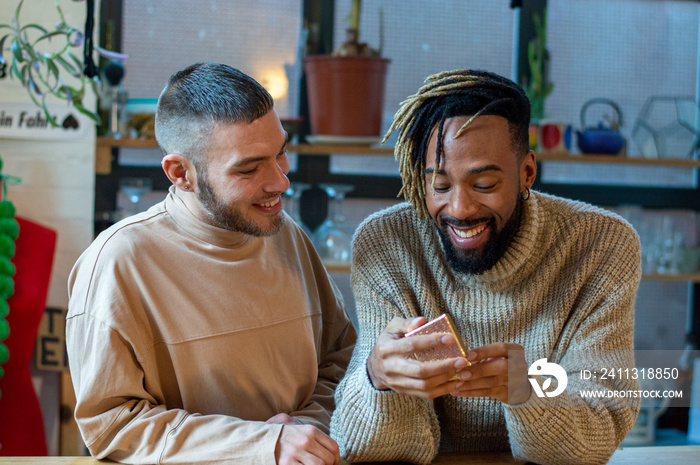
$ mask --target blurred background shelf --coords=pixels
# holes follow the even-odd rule
[[[658,273],[660,274],[644,274],[642,277],[643,280],[654,281],[652,280],[661,281],[688,282],[700,283],[700,273],[668,273],[664,274]]]
[[[574,155],[563,153],[537,153],[537,161],[577,162],[594,163],[631,164],[637,165],[700,168],[700,160],[694,159],[670,158],[660,158],[656,159],[639,157],[630,157],[610,155]],[[290,144],[287,148],[289,152],[294,152],[306,155],[348,154],[357,155],[393,155],[393,147],[337,144]],[[96,144],[96,173],[101,174],[108,174],[111,164],[113,148],[123,147],[142,148],[153,148],[157,147],[156,139],[141,139],[131,138],[117,139],[106,137],[97,137]]]

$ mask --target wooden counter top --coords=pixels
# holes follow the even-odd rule
[[[662,463],[672,463],[676,465],[697,464],[700,456],[700,446],[636,447],[627,447],[617,450],[608,465],[656,465]],[[470,453],[466,454],[440,454],[432,464],[447,465],[501,465],[526,464],[523,462],[514,460],[509,453]],[[91,457],[0,457],[0,464],[25,465],[95,465],[113,462],[97,460]],[[383,462],[383,465],[398,464],[395,462]],[[371,465],[369,462],[364,465]]]

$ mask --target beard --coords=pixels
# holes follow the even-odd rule
[[[213,189],[207,178],[205,170],[200,170],[201,175],[197,179],[197,185],[199,190],[198,199],[209,216],[215,223],[221,227],[230,231],[240,232],[251,236],[260,237],[273,235],[280,231],[284,222],[284,216],[279,214],[272,218],[270,224],[266,227],[262,226],[246,216],[242,211],[223,202]]]
[[[469,274],[481,274],[493,268],[505,253],[519,227],[522,215],[523,199],[518,195],[515,208],[513,212],[506,222],[502,230],[489,238],[482,251],[478,249],[464,249],[458,248],[452,243],[447,228],[448,223],[454,226],[467,227],[477,224],[482,223],[483,219],[461,221],[450,217],[442,219],[443,227],[435,223],[435,225],[442,243],[446,259],[449,265],[454,271]],[[492,216],[489,221],[489,227],[493,227],[495,221]]]

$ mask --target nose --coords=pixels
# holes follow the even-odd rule
[[[446,213],[454,218],[461,220],[469,218],[477,214],[479,210],[479,206],[472,193],[469,189],[459,188],[453,188],[447,204]]]
[[[271,168],[269,177],[265,187],[265,190],[269,192],[284,192],[289,188],[290,184],[289,180],[287,176],[290,170],[289,163],[286,153],[285,153],[276,159]]]

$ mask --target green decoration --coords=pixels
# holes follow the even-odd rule
[[[7,300],[14,292],[14,284],[13,277],[16,270],[14,265],[11,260],[15,252],[15,242],[19,233],[19,226],[14,217],[16,211],[14,205],[6,199],[6,179],[2,174],[2,161],[0,158],[0,176],[3,186],[3,196],[0,202],[0,377],[4,376],[4,371],[1,366],[4,363],[8,360],[10,355],[7,346],[2,343],[9,335],[10,331],[9,324],[5,318],[9,312]]]
[[[549,57],[549,52],[546,47],[547,12],[545,7],[542,18],[538,13],[533,13],[533,21],[535,29],[535,37],[529,41],[527,50],[530,78],[525,83],[525,87],[526,93],[531,102],[531,118],[534,120],[541,120],[545,117],[544,104],[545,98],[553,91],[553,83],[549,82],[547,74]]]

